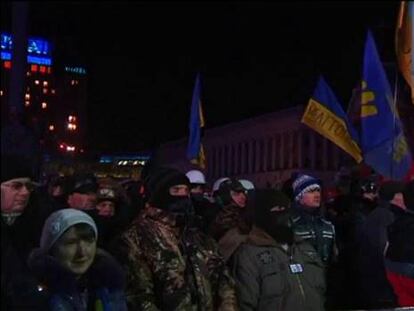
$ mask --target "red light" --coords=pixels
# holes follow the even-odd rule
[[[39,68],[39,72],[42,73],[46,73],[46,67],[44,66],[40,66]]]
[[[38,70],[38,65],[34,64],[32,64],[31,67],[31,71],[33,72],[37,72]]]
[[[4,68],[9,69],[11,68],[11,61],[5,61],[4,64]]]

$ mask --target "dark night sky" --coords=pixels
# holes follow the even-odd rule
[[[361,69],[364,39],[367,27],[373,29],[383,61],[394,61],[393,33],[397,14],[398,2],[277,2],[258,2],[118,2],[30,2],[30,34],[51,39],[61,57],[84,65],[88,71],[88,102],[89,143],[91,148],[106,151],[134,151],[149,147],[153,142],[186,137],[188,119],[195,74],[200,71],[203,77],[204,106],[207,128],[273,111],[296,104],[305,104],[313,90],[316,77],[322,73],[344,104],[348,101]],[[7,4],[2,4],[2,24],[7,26]]]

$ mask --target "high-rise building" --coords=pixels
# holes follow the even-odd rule
[[[86,119],[86,70],[82,67],[71,64],[55,63],[52,57],[52,44],[45,39],[29,37],[27,49],[27,61],[24,98],[22,98],[24,109],[23,116],[26,123],[34,132],[45,153],[51,155],[66,154],[75,154],[83,151],[85,147]],[[2,112],[2,122],[7,116],[9,101],[9,93],[11,70],[13,63],[13,40],[11,34],[1,33],[1,82],[0,93]]]

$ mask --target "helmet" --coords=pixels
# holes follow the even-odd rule
[[[197,170],[191,170],[186,173],[187,178],[189,179],[191,184],[206,184],[205,176],[204,175],[201,171]]]
[[[239,181],[246,190],[254,190],[255,188],[254,184],[250,181],[245,179],[239,179]]]
[[[228,177],[222,177],[215,181],[214,185],[213,183],[212,191],[213,193],[217,191],[220,187],[221,183],[225,181],[231,179]]]

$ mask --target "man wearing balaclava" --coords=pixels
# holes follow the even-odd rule
[[[320,181],[314,177],[302,174],[299,174],[292,184],[294,195],[295,203],[293,211],[293,227],[296,234],[314,247],[325,265],[329,264],[333,258],[336,252],[335,241],[335,232],[333,224],[325,219],[321,213],[321,190]]]
[[[192,222],[193,212],[192,204],[189,194],[189,180],[183,173],[171,168],[159,168],[149,174],[144,182],[147,199],[147,204],[131,227],[124,235],[123,239],[128,249],[126,267],[129,279],[127,290],[128,303],[130,310],[236,310],[237,305],[233,280],[230,275],[221,256],[219,255],[215,241],[203,234]]]
[[[250,310],[266,311],[281,310],[287,311],[294,310],[324,310],[324,297],[325,285],[323,264],[313,247],[299,238],[295,237],[291,226],[290,211],[290,201],[282,192],[270,189],[256,190],[255,220],[252,228],[245,243],[240,246],[233,257],[233,265],[235,274],[237,294],[241,311]]]

